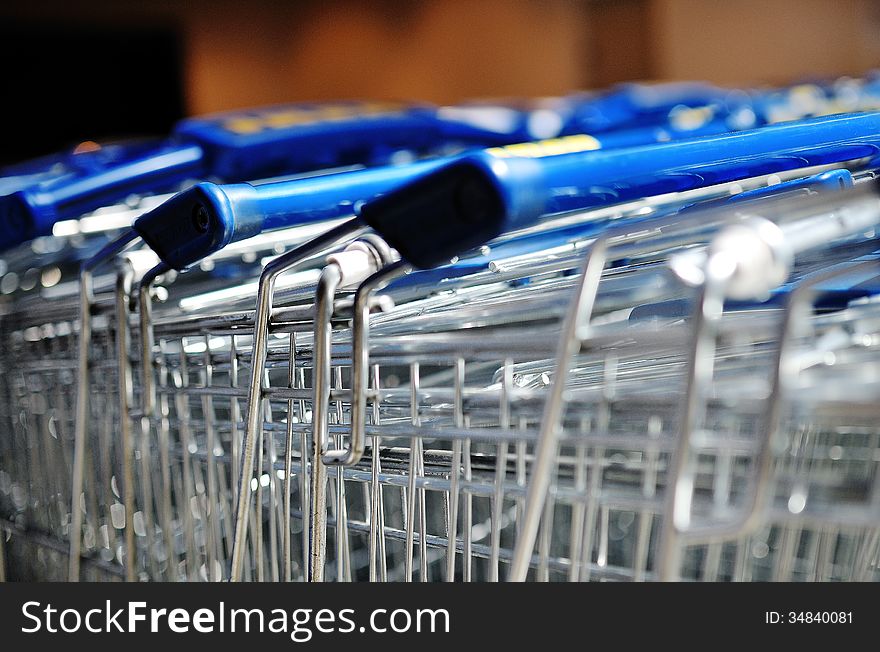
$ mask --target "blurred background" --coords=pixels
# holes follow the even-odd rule
[[[253,0],[188,0],[96,0],[88,4],[46,0],[0,4],[0,50],[5,90],[0,114],[5,130],[0,162],[11,162],[54,151],[81,140],[164,133],[182,116],[277,102],[350,98],[421,100],[443,103],[476,97],[553,95],[631,80],[695,79],[738,86],[860,74],[880,65],[880,3],[875,0]]]

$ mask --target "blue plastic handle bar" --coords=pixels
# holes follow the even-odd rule
[[[0,199],[0,248],[6,248],[41,235],[48,235],[57,220],[72,218],[135,193],[174,191],[183,181],[214,176],[235,181],[358,163],[385,162],[391,154],[404,148],[422,152],[450,136],[441,134],[432,108],[389,103],[341,102],[330,104],[287,105],[213,115],[181,121],[168,141],[113,145],[94,154],[51,157],[35,161],[30,167],[44,166],[48,177]],[[47,174],[61,162],[61,174]]]
[[[166,263],[177,269],[182,269],[229,244],[264,231],[353,215],[358,203],[372,199],[447,163],[453,161],[455,156],[397,166],[385,166],[316,177],[255,185],[200,183],[174,197],[136,220],[134,228]],[[622,142],[656,142],[657,134],[652,129],[638,129],[630,138],[624,132],[603,135],[601,139],[582,135],[547,141],[543,145],[523,144],[511,146],[513,152],[524,148],[561,146],[589,150],[601,148],[608,139],[614,144]]]
[[[629,83],[617,85],[606,93],[596,95],[590,94],[574,95],[566,99],[571,105],[571,116],[563,133],[583,133],[596,134],[617,129],[665,123],[671,110],[676,107],[700,107],[723,102],[730,92],[706,83],[694,82],[671,82],[673,83],[649,84]]]
[[[681,207],[678,212],[687,212],[693,210],[702,210],[708,207],[717,206],[728,206],[734,204],[744,204],[748,202],[771,198],[781,200],[797,195],[815,194],[821,192],[843,190],[854,186],[855,178],[852,172],[846,169],[837,169],[798,178],[767,186],[746,191],[727,197],[698,202]]]
[[[164,261],[175,269],[182,269],[229,244],[264,231],[353,215],[356,204],[370,200],[455,159],[447,157],[398,166],[387,166],[310,178],[255,185],[201,183],[177,195],[137,220],[133,227]],[[561,148],[587,151],[620,144],[655,142],[659,139],[656,130],[641,127],[629,135],[624,131],[595,136],[579,135],[535,143],[524,143],[511,146],[512,152]]]
[[[0,176],[0,250],[48,233],[57,220],[72,218],[132,194],[174,191],[184,181],[208,177],[236,181],[355,164],[378,165],[389,163],[393,154],[403,149],[423,154],[454,147],[500,145],[536,137],[531,123],[536,111],[525,105],[483,106],[481,111],[434,106],[373,102],[338,102],[286,105],[231,112],[185,120],[177,125],[170,140],[156,143],[106,146],[96,153],[48,157],[24,165],[30,173]],[[722,114],[686,127],[670,117],[672,109],[718,105],[729,92],[705,84],[679,83],[654,85],[626,84],[600,95],[577,94],[558,100],[551,109],[558,114],[559,133],[602,132],[599,147],[622,147],[727,131],[729,120]]]
[[[763,187],[750,190],[734,195],[727,199],[726,203],[740,202],[772,196],[776,197],[787,196],[792,193],[815,192],[826,190],[844,190],[854,186],[854,174],[848,169],[836,169]]]
[[[553,213],[687,190],[805,167],[835,163],[877,155],[880,151],[880,112],[831,116],[781,124],[747,131],[688,139],[663,144],[604,151],[562,153],[544,152],[538,146],[531,155],[527,148],[520,150],[515,146],[496,148],[464,157],[453,165],[473,165],[485,170],[505,196],[513,226],[519,214]]]
[[[537,111],[524,104],[494,107],[502,120],[485,119],[494,114],[490,105],[482,111],[382,102],[340,102],[284,105],[224,113],[186,120],[177,125],[169,141],[150,144],[104,146],[98,153],[46,157],[22,166],[28,171],[0,171],[0,195],[17,194],[0,202],[0,250],[38,236],[50,234],[52,224],[122,199],[131,194],[174,191],[183,181],[214,176],[229,182],[355,164],[379,165],[388,163],[394,153],[404,149],[423,154],[447,147],[489,146],[548,136],[535,133],[531,122]],[[732,92],[701,83],[654,84],[623,84],[604,94],[576,94],[557,100],[549,110],[558,114],[559,134],[598,133],[602,148],[622,147],[723,132],[738,126],[720,107],[729,102]],[[671,113],[685,106],[698,111],[715,106],[715,117],[684,127]],[[753,104],[786,103],[788,96],[778,91],[751,96],[739,94]]]
[[[59,177],[68,172],[68,159],[76,155],[70,153],[47,156],[0,168],[0,196],[4,196],[16,191],[46,180]]]
[[[441,166],[450,159],[437,159],[407,165],[386,166],[264,184],[217,184],[204,182],[178,194],[136,220],[132,227],[165,263],[176,269],[183,269],[231,243],[266,231],[354,215],[360,203],[388,191]]]
[[[460,136],[470,128],[480,133],[480,141],[487,145],[517,142],[584,133],[605,136],[612,132],[625,131],[630,135],[619,142],[608,140],[609,146],[623,146],[668,140],[675,137],[669,130],[675,131],[675,125],[670,124],[671,115],[675,110],[688,109],[700,110],[710,105],[717,108],[730,92],[704,83],[683,82],[656,84],[627,83],[616,86],[606,92],[581,92],[555,98],[473,101],[439,110],[448,133]],[[485,135],[487,129],[509,138],[501,142],[489,143]],[[715,131],[706,133],[717,133],[717,129],[725,126],[722,121]],[[648,131],[636,135],[641,128]]]
[[[160,140],[144,138],[121,141],[113,141],[100,144],[89,141],[84,142],[71,149],[0,168],[0,197],[19,190],[47,182],[62,179],[69,181],[88,175],[97,174],[109,167],[121,165],[155,153],[167,144]]]
[[[178,139],[197,143],[204,148],[207,168],[211,174],[228,181],[239,181],[355,164],[386,164],[389,156],[402,149],[425,152],[443,143],[449,137],[441,130],[436,108],[432,106],[384,102],[343,101],[345,102],[289,104],[222,113],[184,120],[176,126],[173,133]]]
[[[538,253],[542,251],[583,241],[597,236],[613,222],[619,225],[620,219],[610,218],[603,220],[591,220],[578,224],[559,227],[502,240],[492,245],[489,252],[465,257],[454,263],[412,273],[395,280],[389,285],[389,289],[432,286],[445,281],[487,270],[492,262],[512,257]],[[766,199],[789,197],[792,193],[803,192],[824,193],[840,191],[853,186],[853,174],[848,170],[832,170],[740,193],[727,198],[716,198],[659,211],[647,216],[637,216],[622,218],[633,227],[656,220],[660,216],[734,205]]]
[[[61,174],[22,188],[0,199],[0,251],[40,236],[51,234],[53,225],[60,220],[77,216],[135,193],[152,192],[158,189],[173,190],[183,179],[200,177],[204,174],[202,150],[199,146],[168,143],[143,145],[139,143],[130,145],[115,145],[109,148],[111,156],[97,156],[72,155],[67,160],[67,166]]]
[[[808,166],[859,158],[880,152],[880,113],[822,118],[742,132],[618,150],[595,151],[596,139],[584,135],[489,149],[455,158],[406,166],[374,169],[260,186],[202,184],[175,197],[137,220],[134,228],[168,265],[181,270],[229,243],[265,230],[357,213],[418,267],[443,263],[439,243],[454,240],[458,234],[478,245],[508,228],[523,226],[545,214],[588,208]],[[471,238],[462,222],[464,215],[491,210],[502,211],[485,220],[494,226],[479,233],[486,239]],[[443,219],[456,227],[446,230]],[[356,203],[367,202],[358,212]]]
[[[810,166],[828,164],[877,155],[880,150],[880,112],[817,118],[730,134],[702,137],[663,144],[606,151],[565,152],[558,139],[550,147],[517,145],[467,154],[403,188],[363,205],[360,215],[407,259],[422,268],[444,262],[436,253],[435,244],[446,237],[438,210],[445,204],[447,220],[459,230],[463,217],[455,212],[468,203],[466,188],[474,188],[474,202],[485,202],[468,210],[500,213],[481,218],[481,237],[489,233],[487,240],[506,230],[527,226],[542,215],[595,207],[650,196],[687,190]],[[438,206],[430,209],[417,195],[431,190],[433,182],[455,195],[437,202]],[[423,215],[435,220],[426,228]],[[459,178],[459,188],[450,182]]]
[[[451,111],[427,105],[353,101],[283,105],[222,113],[182,121],[175,127],[171,139],[145,147],[140,144],[107,146],[96,155],[57,155],[30,162],[28,175],[10,174],[0,178],[0,196],[18,193],[0,202],[0,250],[50,232],[55,221],[74,217],[132,194],[173,191],[183,182],[196,178],[215,177],[231,182],[354,164],[379,165],[389,163],[393,154],[403,149],[423,154],[445,148],[499,145],[535,138],[529,125],[533,111],[524,106],[498,107],[497,115],[511,115],[511,121],[486,120],[487,112]],[[704,84],[681,83],[653,85],[625,84],[604,95],[575,94],[558,102],[560,133],[602,130],[662,116],[675,106],[698,106],[718,97],[722,91]],[[644,132],[615,137],[607,146],[633,145],[671,137],[663,132]]]
[[[175,191],[182,182],[209,177],[238,181],[357,164],[373,165],[388,164],[395,153],[406,150],[422,156],[447,146],[471,146],[514,142],[521,137],[519,130],[508,131],[490,123],[469,120],[467,114],[449,116],[430,106],[368,102],[340,102],[285,105],[226,113],[185,120],[177,125],[170,140],[112,145],[87,154],[50,156],[18,167],[26,169],[30,177],[17,176],[6,183],[8,196],[0,198],[0,250],[49,233],[55,222],[80,215],[133,194]]]

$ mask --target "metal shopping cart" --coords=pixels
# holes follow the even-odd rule
[[[865,382],[866,402],[841,400],[816,378],[785,380],[812,391],[799,406],[782,410],[779,385],[766,386],[773,369],[773,335],[784,344],[805,289],[775,314],[732,314],[714,353],[692,349],[706,340],[700,320],[621,320],[636,293],[622,276],[634,273],[646,295],[679,294],[642,271],[646,258],[669,247],[669,227],[662,238],[633,238],[631,228],[608,234],[606,242],[625,245],[642,259],[631,271],[622,267],[600,276],[603,242],[592,245],[580,284],[564,273],[583,264],[575,254],[535,275],[533,266],[510,278],[458,281],[458,292],[393,309],[372,319],[355,319],[352,348],[342,345],[332,353],[333,375],[344,389],[349,368],[354,392],[359,372],[369,369],[373,389],[364,402],[352,397],[352,431],[368,420],[363,433],[371,443],[367,462],[336,475],[334,521],[336,578],[351,578],[349,541],[368,529],[369,579],[412,580],[415,566],[421,579],[499,579],[508,563],[515,578],[558,579],[634,579],[683,577],[706,579],[869,579],[876,570],[876,446],[874,392]],[[682,451],[682,408],[701,414],[694,402],[705,401],[692,465],[687,448]],[[701,528],[670,535],[670,518],[682,500]],[[667,507],[661,499],[667,486],[691,493]],[[767,418],[784,423],[772,443],[761,428]],[[706,366],[717,357],[719,390],[712,392]],[[859,328],[856,338],[839,340],[845,350],[869,342]],[[328,405],[331,424],[347,406],[342,398]],[[538,477],[549,446],[548,479],[543,491]],[[836,314],[831,330],[839,337],[844,318]],[[692,535],[704,537],[710,545],[686,545]],[[686,559],[667,561],[665,555],[684,549]],[[680,234],[686,241],[695,237],[692,222]],[[864,214],[876,213],[876,198],[870,197]],[[833,208],[823,205],[816,214],[823,220]],[[591,315],[603,325],[585,329]],[[752,495],[754,515],[744,520]],[[526,531],[534,517],[535,535]],[[873,260],[863,264],[876,274]],[[614,288],[623,279],[625,291]]]
[[[833,260],[852,274],[873,269],[874,259],[851,260],[871,251],[880,208],[872,193],[837,195],[820,202],[719,207],[709,214],[679,209],[691,195],[678,194],[595,210],[567,212],[489,243],[489,250],[447,266],[406,275],[406,248],[395,251],[356,224],[338,228],[278,259],[275,245],[303,242],[302,230],[215,253],[199,270],[175,275],[144,249],[117,254],[112,274],[87,279],[84,296],[75,291],[3,319],[4,336],[18,371],[5,378],[11,436],[3,439],[3,503],[8,552],[42,577],[154,579],[468,580],[523,579],[871,579],[877,567],[876,415],[870,366],[876,327],[869,298],[832,312],[804,310],[805,298]],[[778,294],[784,305],[757,301],[791,276],[799,285]],[[832,392],[841,377],[861,380],[843,392]],[[266,266],[258,281],[253,264],[265,256]],[[703,192],[713,197],[730,192],[727,186]],[[832,294],[849,298],[852,283]],[[152,294],[153,279],[169,294]]]

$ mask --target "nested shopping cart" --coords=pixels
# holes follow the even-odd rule
[[[421,260],[380,221],[380,239],[360,221],[337,226],[322,235],[298,228],[222,250],[181,275],[127,237],[88,263],[81,283],[57,289],[54,299],[22,300],[3,318],[5,419],[11,428],[2,445],[5,555],[44,577],[192,580],[296,580],[877,579],[878,527],[877,303],[872,300],[879,201],[870,176],[854,191],[795,184],[800,199],[782,191],[693,211],[688,203],[766,184],[765,165],[739,167],[737,187],[707,184],[724,173],[718,159],[708,158],[695,193],[677,193],[589,210],[563,211],[495,238],[481,251],[441,241]],[[798,147],[771,171],[789,170],[794,181],[815,172],[801,166],[830,161]],[[855,134],[836,161],[859,160],[876,145]],[[430,197],[434,185],[420,185],[415,197]],[[463,257],[445,265],[455,245]]]
[[[665,224],[656,239],[623,227],[609,232],[585,254],[534,258],[531,265],[505,277],[503,260],[491,270],[450,284],[447,292],[387,310],[371,319],[357,309],[367,306],[372,283],[359,288],[352,333],[342,332],[329,357],[339,399],[328,406],[329,422],[342,439],[362,426],[369,452],[359,467],[335,473],[335,499],[325,523],[313,523],[313,545],[322,546],[321,532],[330,525],[333,577],[357,578],[349,543],[360,531],[367,535],[369,579],[638,579],[683,577],[697,579],[869,579],[876,572],[876,410],[876,389],[861,375],[860,395],[831,391],[846,356],[858,367],[871,347],[858,311],[811,325],[801,312],[815,282],[833,280],[831,273],[806,280],[786,306],[762,313],[704,314],[712,306],[705,283],[692,293],[691,310],[707,317],[704,323],[687,309],[672,318],[633,318],[633,301],[662,303],[683,296],[664,264],[670,246],[703,245],[696,233],[708,226],[705,214],[697,220]],[[865,230],[876,217],[876,196],[850,204],[813,206],[782,226],[740,215],[709,241],[716,259],[729,255],[740,265],[730,289],[735,298],[767,292],[778,279],[766,274],[768,258],[750,259],[741,246],[765,242],[802,252],[831,234],[817,227],[836,212],[851,233]],[[816,339],[838,340],[819,365],[784,378],[792,358],[815,356]],[[346,390],[356,391],[361,373],[370,385],[364,401],[352,396],[351,426],[346,426]],[[600,275],[605,250],[637,261]],[[834,273],[877,273],[874,259]],[[795,242],[802,229],[810,233],[808,241]]]

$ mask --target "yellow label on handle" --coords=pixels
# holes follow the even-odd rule
[[[579,152],[590,151],[601,149],[601,144],[595,137],[585,134],[568,136],[532,142],[519,143],[502,147],[495,147],[485,150],[494,157],[505,158],[522,157],[527,158],[541,158],[545,157]]]
[[[331,104],[297,107],[271,107],[260,111],[228,116],[221,125],[228,131],[238,134],[252,134],[271,129],[282,129],[295,126],[301,126],[327,122],[335,122],[364,117],[376,117],[400,112],[408,108],[403,104],[387,102],[362,102],[358,103]]]

